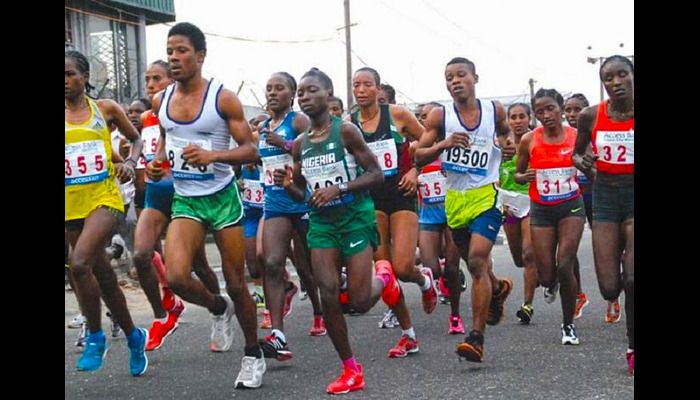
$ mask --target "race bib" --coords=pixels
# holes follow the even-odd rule
[[[166,147],[168,158],[172,168],[173,178],[185,180],[214,180],[213,166],[210,164],[204,166],[194,167],[188,164],[184,158],[183,153],[183,149],[190,144],[198,146],[206,150],[211,150],[211,144],[209,140],[191,140],[179,138],[172,136],[168,136],[166,143]]]
[[[419,193],[423,203],[428,204],[444,203],[447,188],[446,183],[446,178],[441,171],[433,171],[435,172],[426,173],[418,175]]]
[[[109,174],[108,167],[108,161],[104,143],[102,140],[94,140],[68,144],[65,145],[65,185],[79,185],[93,183],[101,181],[107,178]]]
[[[536,176],[537,189],[541,199],[546,202],[566,200],[576,197],[579,186],[578,185],[575,178],[576,174],[576,167],[560,168],[537,169]]]
[[[274,186],[274,169],[283,169],[287,170],[293,168],[293,159],[291,155],[286,153],[282,154],[264,157],[262,158],[263,176],[263,182],[266,187],[271,187],[275,190],[286,190],[283,188]]]
[[[504,209],[509,215],[519,218],[523,218],[529,214],[530,208],[530,196],[510,191],[499,188],[502,202]]]
[[[244,179],[243,202],[247,205],[251,207],[258,208],[262,208],[264,203],[264,190],[261,181],[255,180]]]
[[[158,138],[160,137],[160,132],[159,125],[153,125],[142,129],[141,136],[143,143],[142,157],[141,155],[137,164],[137,169],[142,169],[146,167],[146,164],[154,159],[157,147]]]
[[[455,147],[445,150],[442,154],[441,158],[443,170],[464,174],[472,174],[482,176],[486,176],[488,172],[487,168],[492,146],[485,138],[477,137],[472,140],[469,149],[459,147]]]
[[[596,138],[596,149],[600,160],[612,164],[617,164],[621,165],[628,164],[634,164],[634,128],[626,132],[616,131],[598,131]]]
[[[349,181],[342,160],[324,165],[309,167],[304,167],[302,172],[312,193],[319,189],[328,187]],[[327,203],[324,207],[334,206],[351,202],[355,197],[351,194],[347,193],[336,198]]]
[[[366,144],[376,157],[385,177],[390,176],[398,175],[398,157],[395,142],[392,138],[384,140],[368,143]]]

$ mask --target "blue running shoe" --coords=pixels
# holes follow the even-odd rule
[[[148,341],[148,331],[143,328],[137,328],[141,336],[136,341],[136,343],[132,343],[128,339],[128,346],[130,350],[130,356],[129,365],[131,376],[140,376],[146,372],[148,365],[148,360],[145,352],[145,348]]]
[[[77,364],[77,369],[81,371],[95,371],[101,368],[103,363],[104,358],[107,352],[106,338],[103,334],[101,338],[96,339],[89,334],[84,344],[84,350]]]

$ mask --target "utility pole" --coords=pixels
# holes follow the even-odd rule
[[[530,91],[530,101],[532,102],[534,98],[534,83],[537,82],[537,81],[532,78],[530,78],[528,82],[529,83]]]
[[[352,107],[353,103],[352,86],[352,71],[351,48],[350,18],[350,7],[349,0],[344,0],[345,29],[346,53],[346,75],[347,103],[346,109],[348,110]]]

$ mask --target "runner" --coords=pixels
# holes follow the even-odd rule
[[[518,158],[516,154],[512,159],[501,163],[500,182],[500,192],[502,196],[505,216],[504,227],[510,251],[516,267],[523,268],[524,294],[524,302],[516,314],[522,324],[529,324],[532,319],[534,312],[533,303],[535,290],[538,285],[538,278],[530,229],[530,199],[528,193],[529,185],[516,183],[514,177]],[[506,145],[505,140],[518,147],[524,134],[528,133],[531,116],[531,107],[524,103],[514,103],[509,106],[507,111],[509,124],[512,133],[505,137],[499,137],[502,146]]]
[[[472,280],[472,302],[473,328],[462,343],[457,346],[458,355],[470,361],[481,362],[483,358],[484,332],[486,323],[497,325],[503,317],[504,302],[513,288],[510,278],[497,279],[493,272],[491,251],[502,221],[501,202],[495,185],[498,180],[501,157],[510,158],[514,153],[514,148],[500,148],[495,137],[506,135],[510,132],[503,107],[500,103],[485,101],[476,98],[475,85],[478,81],[474,63],[458,56],[447,63],[445,71],[446,85],[453,99],[447,106],[432,109],[425,122],[425,131],[416,150],[416,160],[424,166],[441,155],[442,166],[447,175],[447,191],[445,205],[447,223],[452,232],[453,239],[468,267]]]
[[[298,90],[300,107],[311,118],[311,130],[295,141],[292,150],[294,162],[292,180],[287,169],[275,169],[274,174],[275,184],[285,187],[292,198],[300,202],[308,199],[308,190],[314,190],[309,202],[311,207],[308,240],[311,250],[314,275],[321,291],[322,307],[331,340],[342,361],[343,373],[326,387],[329,394],[338,394],[364,389],[363,366],[355,361],[349,342],[348,331],[339,300],[341,259],[347,264],[349,300],[352,308],[360,312],[367,312],[382,297],[391,308],[398,302],[400,290],[388,260],[378,260],[375,264],[375,277],[372,278],[372,250],[376,249],[379,240],[372,201],[366,190],[381,183],[383,176],[375,157],[362,139],[360,132],[354,125],[328,114],[328,97],[333,94],[332,82],[324,72],[314,68],[302,76]]]
[[[374,202],[376,213],[377,227],[380,234],[380,244],[374,255],[375,260],[391,260],[393,271],[399,280],[416,283],[423,293],[422,300],[424,311],[429,314],[434,310],[437,303],[437,295],[431,269],[427,268],[418,269],[415,265],[415,253],[405,249],[416,249],[418,232],[418,218],[416,211],[417,170],[412,164],[409,152],[409,137],[417,140],[423,132],[423,128],[412,113],[406,108],[389,104],[379,105],[378,100],[380,77],[377,71],[368,67],[362,67],[355,72],[353,78],[353,93],[359,107],[358,111],[346,117],[360,129],[366,142],[379,161],[385,177],[384,183],[370,190],[370,194]],[[402,293],[396,307],[391,307],[402,327],[402,336],[396,346],[389,351],[389,357],[403,357],[419,351],[419,346],[404,297]]]
[[[459,252],[452,239],[452,235],[447,227],[444,199],[447,190],[446,179],[442,171],[440,159],[437,159],[423,168],[418,180],[421,200],[419,220],[419,237],[420,257],[422,265],[431,269],[433,276],[439,277],[441,296],[445,296],[445,303],[450,302],[451,312],[448,323],[448,334],[465,334],[459,311],[459,304],[461,293],[459,267],[460,259]],[[424,105],[419,114],[419,123],[424,124],[428,114],[434,108],[443,106],[439,103],[432,102]]]
[[[565,101],[564,108],[565,117],[570,127],[577,128],[577,122],[579,113],[585,108],[589,106],[589,102],[583,94],[579,93],[575,93]],[[591,182],[585,174],[581,171],[577,169],[577,177],[582,194],[586,211],[586,217],[589,227],[592,227],[593,216],[592,213],[592,187]],[[609,323],[615,323],[619,322],[621,315],[619,301],[619,297],[614,300],[607,302],[605,317],[605,321]],[[577,275],[579,296],[577,300],[575,319],[579,318],[581,314],[580,311],[588,302],[584,295],[584,302],[581,298],[581,288],[580,281],[579,266],[577,265],[575,271]],[[586,151],[592,154],[592,146],[588,145]]]
[[[172,205],[172,218],[166,236],[167,277],[170,288],[183,299],[206,308],[212,313],[213,321],[210,347],[212,351],[228,351],[233,341],[232,317],[235,312],[245,338],[245,346],[241,369],[235,381],[236,388],[256,388],[260,386],[266,366],[257,338],[255,305],[248,290],[244,276],[244,244],[241,223],[243,212],[231,165],[253,162],[257,157],[248,124],[244,117],[242,106],[236,95],[214,79],[207,80],[202,78],[202,67],[206,54],[206,43],[204,35],[200,29],[190,23],[178,23],[168,31],[167,51],[168,60],[175,83],[167,87],[164,93],[154,97],[153,111],[158,116],[161,127],[160,140],[164,142],[174,181],[175,194]],[[191,276],[191,265],[204,239],[207,227],[212,229],[221,257],[228,295],[213,294],[198,280]],[[148,178],[158,181],[164,176],[163,154],[159,154],[147,166]],[[232,136],[238,145],[233,149],[229,149]]]
[[[531,214],[530,229],[538,272],[539,281],[545,288],[545,300],[550,303],[555,300],[558,285],[560,286],[563,321],[561,328],[563,345],[576,345],[580,342],[573,322],[576,307],[577,285],[574,268],[585,221],[585,210],[576,179],[576,173],[571,156],[576,138],[576,130],[571,127],[563,127],[562,120],[563,97],[554,89],[540,89],[534,95],[534,114],[542,126],[524,135],[519,145],[517,167],[514,180],[521,184],[530,182],[529,193],[531,201]]]
[[[601,65],[599,75],[609,97],[607,101],[583,110],[578,119],[579,132],[573,158],[577,168],[590,175],[595,175],[593,186],[593,228],[592,232],[594,256],[597,278],[602,295],[608,302],[617,299],[621,290],[625,290],[625,311],[629,345],[626,355],[629,373],[634,374],[634,66],[628,58],[617,54],[606,59]],[[593,155],[585,153],[586,148],[591,143],[593,147]],[[619,268],[621,262],[624,270],[621,276]]]
[[[83,371],[94,371],[101,368],[107,349],[106,339],[101,327],[101,297],[125,333],[130,352],[129,369],[133,376],[144,375],[148,366],[148,360],[145,354],[145,346],[148,340],[148,333],[145,329],[135,327],[113,270],[109,264],[105,248],[116,222],[116,215],[124,213],[123,203],[114,179],[116,174],[121,181],[134,178],[136,160],[141,151],[141,144],[138,133],[130,123],[120,106],[112,100],[93,100],[85,93],[91,91],[89,63],[84,55],[76,51],[66,51],[65,59],[65,226],[72,251],[70,255],[70,265],[80,306],[86,318],[89,331],[83,353],[77,362],[77,369]],[[110,133],[107,127],[113,121],[133,145],[128,158],[117,171],[111,158],[112,150]]]
[[[295,260],[300,279],[305,281],[305,286],[308,291],[314,314],[314,318],[311,330],[312,335],[325,333],[318,292],[311,273],[310,260],[306,238],[308,227],[308,204],[298,203],[291,199],[284,188],[273,185],[273,173],[276,168],[292,167],[292,158],[290,154],[293,141],[298,135],[308,130],[309,120],[305,114],[291,111],[297,87],[296,82],[292,76],[284,71],[272,74],[266,85],[266,101],[271,118],[261,123],[258,150],[262,162],[263,184],[265,189],[264,208],[264,224],[262,228],[262,241],[264,264],[264,281],[266,305],[270,312],[272,327],[272,333],[259,341],[266,357],[284,361],[293,357],[284,334],[284,316],[291,310],[292,300],[298,289],[292,282],[285,280],[286,262],[290,241],[295,238],[294,248],[301,256]]]
[[[343,117],[344,109],[343,101],[339,97],[333,96],[329,101],[329,113],[333,116],[337,116],[335,117],[341,118]]]

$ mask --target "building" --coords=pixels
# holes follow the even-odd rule
[[[123,104],[146,95],[144,77],[146,66],[145,29],[146,25],[175,21],[174,0],[65,0],[65,48],[77,50],[86,55],[90,63],[91,82],[96,88],[91,94],[100,98],[109,98]]]

